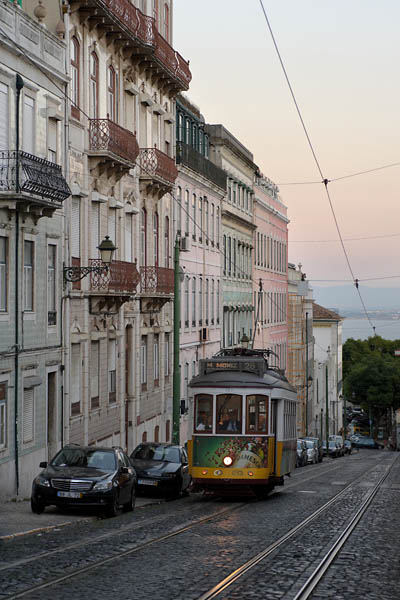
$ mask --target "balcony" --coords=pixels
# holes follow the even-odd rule
[[[183,142],[177,142],[176,147],[176,163],[184,165],[190,168],[203,176],[223,190],[226,191],[226,186],[227,176],[225,172],[203,156],[191,146]]]
[[[61,167],[54,163],[22,151],[0,152],[0,207],[7,208],[11,210],[17,209],[23,212],[32,214],[36,220],[43,216],[51,217],[55,210],[61,208],[63,201],[72,194],[68,185],[62,174]]]
[[[155,266],[145,266],[140,268],[140,283],[141,313],[150,313],[159,312],[164,304],[172,299],[174,294],[174,270]]]
[[[87,23],[89,30],[97,27],[99,38],[106,37],[108,43],[113,41],[117,49],[122,49],[124,58],[128,58],[145,68],[152,71],[152,76],[159,80],[159,86],[164,88],[171,96],[189,88],[191,77],[189,65],[168,43],[158,32],[153,18],[145,15],[128,0],[70,0],[71,12],[78,10],[81,23]]]
[[[122,127],[110,119],[89,119],[89,156],[92,160],[91,170],[96,170],[100,177],[106,170],[108,176],[115,175],[120,177],[130,169],[135,166],[135,162],[139,154],[139,147],[135,135]]]
[[[160,196],[164,194],[172,189],[176,180],[178,173],[174,160],[167,155],[156,148],[144,148],[140,150],[140,179],[147,189],[147,193],[154,191],[159,192]]]
[[[90,310],[91,314],[113,314],[117,313],[122,304],[130,300],[136,293],[136,289],[140,280],[140,276],[135,263],[120,261],[113,261],[108,271],[104,271],[100,273],[92,272],[90,275]],[[103,262],[99,259],[89,259],[89,266],[93,267],[102,266]]]

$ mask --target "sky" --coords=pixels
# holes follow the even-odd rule
[[[307,278],[317,285],[351,282],[352,276],[341,246],[329,202],[322,183],[305,184],[322,180],[310,149],[280,64],[259,0],[174,0],[174,46],[190,64],[192,79],[188,96],[197,104],[208,123],[222,123],[253,153],[255,162],[263,173],[279,185],[281,197],[288,207],[289,225],[289,261],[302,266]],[[400,54],[398,27],[400,20],[400,1],[393,0],[263,0],[263,4],[324,178],[333,179],[399,162]],[[359,285],[400,287],[400,165],[328,184],[332,204],[354,277],[372,280]],[[284,185],[293,181],[301,185]]]

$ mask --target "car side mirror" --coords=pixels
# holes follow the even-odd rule
[[[46,468],[48,465],[49,464],[45,461],[41,461],[43,462],[40,462],[39,467],[42,468]]]

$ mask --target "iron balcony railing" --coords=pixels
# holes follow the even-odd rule
[[[110,293],[116,292],[136,294],[136,289],[140,280],[140,276],[135,263],[120,261],[113,261],[107,271],[105,270],[100,273],[95,272],[91,272],[90,276],[91,290],[96,291],[102,291]],[[89,266],[94,267],[100,267],[104,264],[101,259],[89,259]]]
[[[114,23],[117,22],[123,31],[145,48],[154,53],[154,57],[158,63],[170,73],[179,83],[182,88],[187,90],[189,86],[192,76],[189,68],[189,63],[183,59],[181,55],[173,49],[170,45],[161,35],[157,29],[154,18],[145,15],[128,0],[91,0],[91,2],[97,9],[102,9],[111,13]]]
[[[139,148],[136,137],[133,133],[125,129],[110,119],[89,119],[89,149],[97,153],[105,152],[109,152],[133,164],[134,164],[139,154]]]
[[[185,165],[199,173],[225,191],[226,191],[226,186],[227,176],[224,171],[202,155],[191,146],[183,142],[177,142],[176,149],[176,163]]]
[[[141,175],[144,177],[158,178],[173,185],[178,175],[178,172],[174,160],[167,155],[156,148],[144,148],[140,150],[140,157]]]
[[[60,166],[47,160],[28,153],[23,151],[6,151],[0,153],[0,192],[28,193],[36,196],[40,196],[47,204],[51,204],[57,208],[61,207],[63,201],[72,194],[70,189],[62,173]],[[19,167],[18,186],[17,185],[17,162]]]
[[[154,266],[145,266],[140,268],[141,293],[146,294],[160,294],[162,295],[174,293],[174,270],[172,269]]]

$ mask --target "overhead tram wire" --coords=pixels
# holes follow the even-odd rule
[[[358,280],[355,276],[351,266],[338,223],[328,188],[329,180],[324,175],[321,168],[305,124],[298,104],[291,85],[288,75],[276,42],[268,17],[262,0],[260,0],[260,4],[275,48],[282,69],[300,120],[306,137],[312,154],[326,191],[331,210],[342,247],[347,264],[353,280],[362,305],[366,316],[374,332],[375,330],[374,326],[369,316],[363,299],[360,292]]]
[[[400,166],[400,162],[393,163],[370,169],[334,178],[330,179],[329,183],[338,181],[374,172],[386,169],[395,167]],[[277,183],[278,186],[291,185],[311,185],[321,183],[321,181],[307,181],[303,182],[287,182]]]

